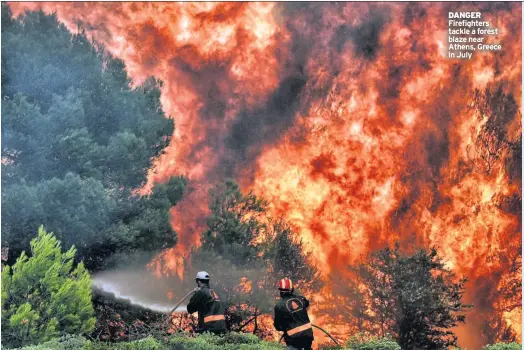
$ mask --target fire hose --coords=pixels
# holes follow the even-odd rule
[[[333,340],[336,345],[340,345],[334,337],[325,330],[322,328],[314,324],[312,324],[313,327],[318,329],[322,331],[324,333],[332,340]],[[279,343],[281,342],[284,336],[284,334],[280,337],[279,342]]]
[[[174,313],[179,306],[191,295],[196,292],[194,291],[196,290],[192,290],[183,297],[170,312],[168,317],[167,318],[165,322],[171,321],[172,318]]]

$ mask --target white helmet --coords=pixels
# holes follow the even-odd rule
[[[203,280],[209,280],[210,278],[208,273],[204,271],[201,271],[197,273],[196,278],[196,279]]]

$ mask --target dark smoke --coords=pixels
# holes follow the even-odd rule
[[[445,130],[440,134],[433,133],[426,136],[422,143],[424,146],[427,162],[431,171],[431,176],[435,179],[440,178],[440,170],[442,166],[446,165],[449,159],[449,133]]]
[[[413,2],[411,3],[407,3],[405,8],[404,9],[403,13],[404,23],[407,27],[411,27],[412,24],[416,21],[425,20],[423,19],[427,16],[427,12],[423,5],[419,3],[415,3]]]
[[[276,143],[281,137],[294,123],[299,105],[300,98],[300,94],[306,84],[306,78],[302,75],[296,75],[287,78],[282,81],[276,91],[270,96],[266,105],[261,108],[249,111],[247,110],[240,112],[236,120],[231,127],[230,134],[224,139],[226,147],[229,151],[221,164],[223,166],[232,166],[235,164],[239,164],[244,167],[248,167],[254,171],[253,164],[261,153],[264,146]]]
[[[360,24],[356,26],[342,25],[337,29],[333,39],[334,46],[339,53],[343,50],[345,45],[349,40],[354,44],[354,50],[357,55],[369,60],[373,60],[380,49],[380,35],[387,20],[386,15],[381,12],[375,10],[370,12],[369,16]]]

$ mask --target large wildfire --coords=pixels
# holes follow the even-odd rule
[[[520,279],[521,249],[521,168],[510,170],[511,155],[504,143],[481,136],[491,115],[510,143],[519,139],[521,132],[521,4],[401,3],[121,3],[12,3],[15,16],[33,8],[55,13],[74,32],[80,23],[94,40],[124,62],[136,85],[153,75],[163,81],[162,108],[174,119],[176,131],[165,153],[156,161],[143,192],[175,175],[185,175],[191,182],[184,202],[172,209],[172,222],[180,243],[155,263],[162,273],[182,273],[182,261],[193,246],[197,245],[207,212],[207,188],[228,177],[236,178],[244,190],[252,189],[270,202],[272,215],[287,218],[306,245],[327,282],[333,269],[339,269],[365,253],[398,240],[405,248],[436,245],[454,271],[469,278],[467,301],[476,304],[459,336],[461,343],[479,349],[482,322],[498,314],[491,322],[511,327],[521,340],[521,296],[505,292],[512,279]],[[503,44],[502,52],[475,52],[472,60],[447,59],[447,11],[481,11],[484,18],[501,33],[489,40]],[[495,98],[480,107],[479,96],[488,88],[496,96],[514,96],[517,109],[500,108],[491,113],[488,108]]]

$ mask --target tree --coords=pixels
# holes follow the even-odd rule
[[[109,219],[110,223],[102,232],[101,237],[90,242],[82,252],[82,256],[86,261],[86,265],[96,270],[110,268],[120,265],[126,265],[131,262],[137,263],[136,259],[138,255],[145,265],[154,257],[159,250],[169,248],[175,245],[177,241],[171,225],[169,209],[182,199],[187,182],[184,177],[173,177],[167,183],[155,185],[150,194],[145,196],[131,195],[125,191],[111,195],[111,206],[109,212]]]
[[[208,228],[202,235],[202,251],[211,251],[230,261],[236,266],[247,267],[258,267],[263,260],[267,266],[264,270],[275,276],[274,286],[282,276],[287,276],[302,285],[304,289],[319,289],[319,272],[309,264],[309,255],[305,253],[302,242],[297,240],[291,226],[281,218],[271,218],[268,213],[268,202],[251,192],[244,195],[234,180],[227,180],[210,191],[210,210],[211,214],[208,220]]]
[[[81,333],[88,334],[94,329],[95,322],[93,305],[91,299],[91,282],[89,274],[81,262],[74,268],[74,258],[76,251],[74,246],[62,254],[60,241],[56,239],[52,233],[47,233],[42,226],[38,231],[38,236],[31,241],[31,256],[29,257],[23,252],[12,267],[6,266],[2,273],[2,344],[9,346],[23,346],[27,344],[39,343],[61,335]]]
[[[212,251],[228,259],[239,266],[246,266],[258,261],[262,246],[253,241],[265,232],[265,224],[261,222],[261,217],[265,214],[267,203],[250,192],[246,195],[242,194],[237,184],[232,180],[227,180],[222,184],[218,185],[210,191],[210,202],[209,207],[212,215],[208,218],[208,229],[202,234],[202,249]]]
[[[319,313],[329,316],[331,323],[336,324],[343,324],[347,326],[350,334],[361,334],[376,333],[371,331],[375,322],[374,317],[370,312],[370,302],[366,288],[362,276],[351,270],[349,271],[333,271],[329,277],[329,281],[330,291],[324,293],[325,302],[320,306]]]
[[[315,266],[311,265],[310,254],[305,252],[302,240],[297,240],[291,227],[288,223],[281,218],[274,220],[269,220],[269,238],[267,244],[264,248],[264,256],[268,262],[269,266],[269,282],[266,288],[275,288],[281,278],[288,277],[305,292],[314,292],[319,290],[322,286],[319,272]]]
[[[160,103],[161,82],[151,78],[136,88],[132,88],[123,62],[112,57],[89,41],[81,29],[78,34],[71,34],[55,15],[49,16],[40,11],[27,13],[19,18],[12,18],[8,5],[2,4],[2,209],[2,244],[10,246],[8,263],[13,263],[17,256],[27,247],[31,239],[30,232],[36,231],[41,223],[53,231],[66,246],[75,245],[78,250],[77,258],[83,258],[87,268],[94,270],[102,269],[116,262],[116,258],[128,257],[145,250],[153,253],[167,246],[176,244],[176,233],[171,229],[169,209],[181,199],[186,182],[178,176],[152,190],[152,194],[142,197],[135,195],[135,190],[145,184],[149,169],[168,143],[174,129],[173,121],[165,116]]]
[[[450,269],[446,268],[444,263],[434,248],[428,250],[422,249],[411,255],[402,255],[398,243],[393,250],[389,247],[368,255],[366,260],[355,266],[350,266],[350,271],[358,275],[365,286],[365,298],[369,301],[367,314],[371,322],[371,331],[375,330],[382,338],[388,334],[393,335],[402,349],[439,348],[446,348],[450,346],[457,346],[457,337],[450,329],[458,324],[466,322],[464,312],[472,306],[461,303],[464,292],[465,278],[458,279]]]

